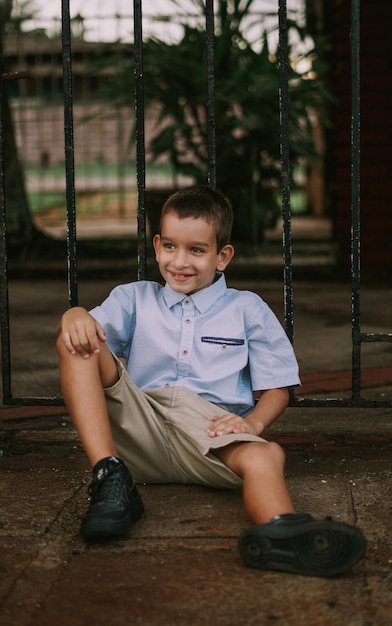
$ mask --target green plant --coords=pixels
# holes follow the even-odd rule
[[[235,213],[234,238],[257,246],[262,240],[264,229],[275,224],[280,214],[280,143],[279,68],[277,56],[270,49],[270,32],[264,29],[261,17],[252,12],[253,0],[219,0],[216,4],[215,65],[216,154],[217,186],[231,199]],[[148,150],[154,162],[165,158],[170,162],[174,173],[192,176],[196,183],[207,183],[207,102],[205,11],[205,1],[192,0],[201,17],[200,24],[183,19],[183,35],[179,42],[170,43],[154,38],[146,39],[143,50],[145,102],[147,107],[155,110],[156,120],[155,133]],[[289,25],[289,94],[290,156],[292,169],[302,157],[317,158],[313,142],[312,115],[325,120],[329,94],[323,83],[326,68],[323,61],[323,47],[319,42],[311,41],[304,29],[291,21]],[[255,32],[256,27],[259,33],[258,41],[251,40],[250,32]],[[117,88],[125,95],[120,86],[126,82],[116,77]],[[122,76],[130,76],[131,72],[127,63]],[[172,3],[181,8],[176,0]]]

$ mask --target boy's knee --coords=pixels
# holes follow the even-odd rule
[[[60,332],[56,340],[56,347],[58,358],[63,360],[66,359],[73,357],[75,355],[72,355],[65,344],[64,340]]]
[[[57,353],[59,356],[69,351],[67,351],[62,337],[61,334],[59,334],[56,339],[56,347]]]
[[[286,458],[285,452],[284,451],[282,447],[278,444],[274,442],[268,442],[267,447],[268,445],[268,452],[272,460],[273,460],[278,464],[284,466]]]
[[[253,469],[257,467],[264,470],[270,467],[275,467],[280,469],[284,469],[285,459],[285,454],[280,445],[274,442],[266,442],[264,443],[257,443],[249,448],[246,452],[245,457],[247,466]]]

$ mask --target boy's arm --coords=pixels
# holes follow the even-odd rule
[[[100,352],[100,343],[106,341],[106,334],[102,327],[87,310],[81,307],[72,307],[65,312],[61,319],[57,333],[58,341],[63,341],[68,351],[72,354],[78,354],[84,358],[88,358],[92,354],[96,354]]]
[[[278,418],[287,406],[289,399],[289,394],[287,388],[277,388],[264,391],[251,413],[249,413],[245,419],[235,414],[229,413],[219,417],[211,417],[212,424],[208,430],[209,436],[212,437],[233,433],[248,433],[256,435],[261,435],[264,430]]]

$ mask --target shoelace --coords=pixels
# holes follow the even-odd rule
[[[107,490],[109,496],[109,491],[111,491],[114,484],[114,481],[110,479],[112,478],[114,473],[118,470],[118,467],[109,467],[109,468],[100,479],[94,479],[92,483],[88,486],[88,494],[90,495],[92,503],[98,500],[99,496],[102,495],[102,490],[106,487],[105,491]]]

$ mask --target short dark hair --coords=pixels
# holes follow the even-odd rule
[[[219,251],[230,242],[231,234],[233,223],[233,211],[230,202],[222,193],[207,186],[192,186],[180,190],[171,195],[166,201],[163,206],[161,214],[161,226],[163,216],[172,212],[176,213],[181,220],[188,217],[197,218],[202,218],[213,225],[216,233],[217,247]]]

